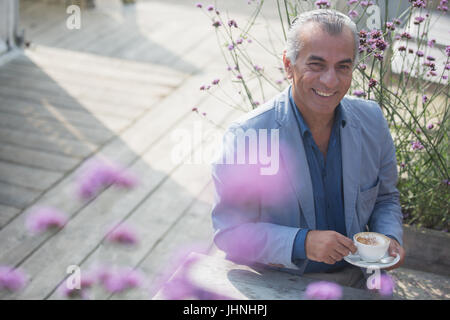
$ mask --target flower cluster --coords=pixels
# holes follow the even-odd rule
[[[111,185],[115,185],[119,187],[129,189],[135,187],[137,183],[136,177],[124,168],[123,168],[118,165],[111,162],[96,160],[92,160],[86,164],[82,170],[78,178],[78,193],[81,199],[90,199],[103,189]]]
[[[331,5],[329,1],[325,0],[318,0],[320,1],[316,1],[315,4],[319,9],[324,8],[330,8]]]
[[[369,32],[363,29],[359,32],[360,40],[359,53],[367,52],[367,54],[373,53],[375,58],[381,61],[383,60],[383,52],[388,48],[388,43],[383,39],[383,35],[381,30],[374,29]]]
[[[5,290],[11,292],[16,292],[22,289],[25,285],[27,281],[27,277],[21,270],[17,269],[7,266],[0,266],[0,292]]]
[[[25,224],[28,231],[32,234],[38,234],[42,233],[51,229],[56,229],[63,228],[67,222],[68,218],[66,214],[54,208],[50,207],[39,207],[31,210],[26,219]]]
[[[322,281],[314,282],[308,285],[305,292],[306,298],[312,300],[338,300],[342,298],[342,288],[338,284],[330,282]]]
[[[125,224],[120,224],[114,227],[107,233],[106,240],[111,243],[121,244],[130,246],[138,244],[139,240],[138,239],[137,234],[133,227],[129,225]]]

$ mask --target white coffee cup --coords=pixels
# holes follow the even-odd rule
[[[379,233],[373,232],[361,232],[354,235],[353,238],[354,243],[358,250],[358,253],[362,260],[369,262],[376,262],[385,256],[389,247],[390,239],[384,235]]]

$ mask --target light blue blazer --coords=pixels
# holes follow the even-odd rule
[[[316,223],[312,184],[306,156],[299,129],[289,97],[288,88],[264,105],[248,113],[243,117],[232,123],[224,136],[221,156],[212,164],[212,173],[215,189],[215,196],[212,212],[213,226],[215,230],[214,241],[217,247],[231,255],[239,251],[250,261],[295,270],[301,274],[306,266],[307,259],[296,264],[291,261],[294,240],[298,231],[303,228],[316,229]],[[396,188],[397,178],[397,168],[394,144],[386,121],[378,104],[372,101],[346,96],[341,102],[345,126],[340,126],[342,158],[345,222],[348,237],[352,239],[354,234],[368,230],[392,236],[402,244],[402,216],[399,201],[399,193]],[[236,137],[249,129],[270,133],[272,129],[278,129],[279,139],[279,165],[276,175],[260,175],[261,164],[249,165],[231,164],[223,159],[236,157]],[[261,139],[258,135],[258,147]]]

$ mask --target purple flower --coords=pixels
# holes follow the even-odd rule
[[[413,7],[420,8],[425,8],[426,6],[426,1],[424,0],[410,0],[410,2],[412,2]]]
[[[392,296],[395,287],[395,283],[392,277],[387,274],[382,274],[381,277],[380,282],[380,286],[379,291],[380,295],[385,296]]]
[[[359,16],[359,13],[358,12],[354,10],[350,10],[347,15],[352,18],[355,18]]]
[[[78,178],[78,194],[83,199],[89,199],[98,193],[98,192],[112,184],[122,188],[131,189],[137,185],[137,178],[125,169],[114,163],[94,159],[85,164]]]
[[[221,26],[223,24],[219,21],[213,21],[212,26],[216,27],[217,28]]]
[[[367,66],[366,64],[360,64],[359,67],[359,69],[363,71],[366,70]]]
[[[446,46],[446,49],[445,50],[448,57],[450,57],[450,46]]]
[[[262,67],[258,66],[259,65],[254,65],[254,67],[255,71],[259,71],[258,72],[262,70]]]
[[[83,272],[81,275],[80,284],[79,288],[75,287],[71,288],[67,285],[67,280],[62,283],[59,288],[59,293],[64,297],[70,299],[80,298],[83,299],[89,299],[88,293],[89,289],[93,286],[96,281],[96,277],[92,272],[88,273]]]
[[[398,48],[398,51],[406,51],[406,46],[402,45]]]
[[[369,80],[369,88],[371,88],[375,87],[378,83],[378,81],[372,78]]]
[[[194,107],[194,109],[193,107],[191,111],[194,112],[198,112],[198,108],[196,107]]]
[[[99,279],[100,283],[104,288],[107,292],[114,294],[119,293],[135,288],[141,287],[145,285],[146,279],[145,275],[139,271],[129,268],[122,268],[117,270],[108,269],[104,269],[99,272]]]
[[[450,64],[446,64],[445,66],[445,70],[450,70]]]
[[[8,266],[0,266],[0,291],[7,290],[11,292],[16,292],[22,289],[25,285],[27,281],[26,275],[21,271]]]
[[[115,243],[127,245],[135,245],[139,242],[135,229],[130,226],[126,224],[119,224],[119,225],[112,228],[111,229],[108,233],[106,237],[106,240],[112,243]]]
[[[25,223],[27,228],[30,233],[34,234],[38,234],[46,231],[53,228],[61,228],[67,223],[68,219],[66,215],[62,212],[56,209],[49,207],[42,207],[33,209],[27,217]]]
[[[228,46],[228,50],[233,51],[231,50],[235,50],[233,49],[235,48],[233,44],[229,44]]]
[[[432,123],[430,123],[427,125],[427,129],[431,130],[432,129],[434,128],[434,124]]]
[[[207,10],[209,11],[213,11],[214,10],[214,6],[212,5],[208,5]]]
[[[395,26],[394,22],[386,22],[386,28],[390,30],[395,30]]]
[[[358,97],[365,97],[366,95],[366,93],[362,90],[354,90],[352,94]]]
[[[422,100],[422,101],[424,104],[428,101],[428,97],[425,95],[423,95]]]
[[[318,0],[320,1],[316,1],[315,4],[318,8],[322,8],[322,6],[326,6],[324,7],[329,8],[331,5],[329,1],[325,0]]]
[[[415,17],[415,18],[414,24],[418,24],[417,25],[421,23],[425,20],[425,18],[421,16],[417,16],[419,17]]]
[[[240,38],[236,40],[236,44],[242,44],[243,43],[243,39],[241,38]]]
[[[412,38],[410,34],[407,32],[403,32],[401,35],[402,38],[411,39]]]
[[[206,88],[205,84],[204,86],[203,84],[201,87],[200,85],[200,90],[205,90]]]
[[[197,3],[196,6],[197,8],[201,8],[204,6],[200,3]]]
[[[214,79],[212,82],[213,85],[218,85],[218,84],[220,80],[221,79]]]
[[[396,25],[400,25],[401,24],[401,20],[397,18],[394,18],[393,21]]]
[[[230,27],[235,26],[233,27],[238,28],[238,26],[235,20],[232,19],[228,21],[228,26]]]
[[[240,80],[244,79],[243,78],[243,76],[241,74],[237,74],[236,78]]]
[[[342,295],[342,288],[338,284],[324,281],[318,281],[320,282],[315,282],[308,285],[305,292],[307,299],[320,300],[336,300],[341,299]]]
[[[406,163],[402,162],[400,165],[401,168],[405,168],[406,167]]]
[[[424,55],[423,51],[419,50],[417,50],[416,53],[417,56],[421,57],[425,56]]]
[[[364,7],[368,7],[374,4],[372,1],[362,1],[361,0],[360,5]]]
[[[424,146],[419,142],[421,141],[412,141],[411,144],[412,149],[415,150],[420,150],[424,149]]]
[[[436,40],[434,39],[432,39],[428,41],[428,46],[432,48],[436,42]]]

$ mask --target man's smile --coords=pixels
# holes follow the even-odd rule
[[[332,96],[337,92],[333,92],[329,93],[324,92],[314,89],[311,90],[315,91],[313,92],[322,97],[328,97]]]

